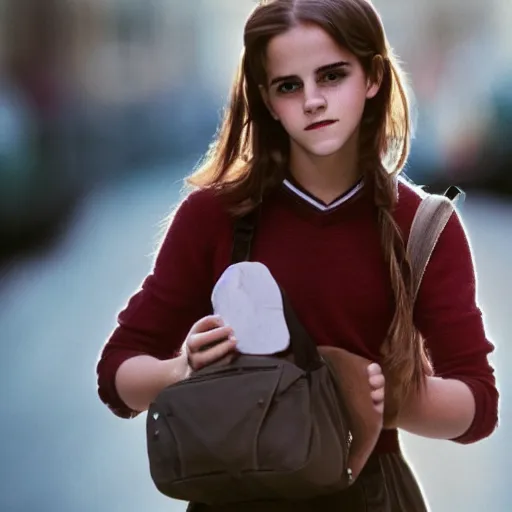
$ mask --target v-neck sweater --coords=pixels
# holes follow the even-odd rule
[[[362,186],[338,199],[332,208],[323,208],[284,182],[263,201],[252,247],[251,259],[265,264],[286,294],[300,321],[318,345],[338,346],[377,362],[381,360],[380,349],[393,317],[394,302],[389,269],[382,252],[376,209],[370,193]],[[176,210],[150,273],[130,298],[118,317],[118,324],[103,348],[97,367],[99,397],[116,415],[127,418],[137,415],[120,399],[115,386],[115,375],[120,365],[129,358],[144,354],[163,360],[173,357],[178,353],[192,325],[200,318],[212,313],[211,294],[215,283],[230,264],[233,236],[233,218],[227,211],[221,197],[209,189],[189,193]],[[437,376],[461,380],[469,386],[475,398],[476,412],[471,427],[455,442],[470,443],[488,436],[497,426],[498,397],[493,370],[487,358],[494,348],[486,335],[481,311],[476,301],[476,278],[470,246],[459,214],[454,212],[441,236],[426,269],[415,306],[414,323],[425,338]],[[417,208],[421,200],[421,192],[401,180],[398,185],[398,202],[393,214],[406,241]],[[383,430],[375,451],[379,453],[398,451],[399,444],[396,430]]]

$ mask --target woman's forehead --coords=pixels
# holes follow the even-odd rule
[[[312,72],[324,66],[342,61],[352,63],[354,59],[354,55],[346,49],[338,45],[331,36],[320,27],[312,24],[302,25],[293,26],[287,31],[271,39],[268,45],[266,55],[266,68],[269,79],[278,75],[299,75]]]

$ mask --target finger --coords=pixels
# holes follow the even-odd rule
[[[190,361],[193,369],[198,369],[207,366],[221,359],[229,354],[229,353],[234,351],[236,347],[236,340],[232,338],[228,340],[220,343],[209,349],[202,352],[194,352],[190,354]]]
[[[227,365],[233,362],[233,361],[237,356],[237,355],[234,351],[229,353],[228,354],[228,355],[217,361],[219,365],[220,364],[223,365]]]
[[[369,381],[370,386],[374,389],[383,388],[385,385],[385,378],[383,374],[378,374],[370,376]]]
[[[236,342],[232,340],[228,340],[218,344],[211,348],[200,352],[192,353],[189,360],[193,369],[197,370],[216,362],[222,362],[224,359],[227,364],[229,361],[230,356],[234,356],[235,352]]]
[[[380,414],[383,414],[384,412],[384,402],[380,402],[378,403],[374,403],[374,410]]]
[[[385,395],[384,388],[380,388],[380,389],[373,390],[371,393],[372,401],[373,399],[374,404],[377,404],[384,401]]]
[[[368,371],[369,376],[375,375],[382,374],[382,370],[379,364],[375,363],[371,363],[367,368],[367,373]]]
[[[209,315],[198,320],[192,327],[190,332],[194,334],[208,331],[215,328],[224,326],[225,324],[222,318],[218,315]]]
[[[209,331],[191,335],[188,344],[188,348],[190,352],[195,352],[199,351],[204,348],[208,345],[215,342],[224,340],[224,339],[228,338],[234,334],[233,329],[229,326],[225,326],[223,327],[219,327],[209,330]]]
[[[220,359],[216,360],[215,363],[221,365],[228,365],[234,360],[237,355],[234,351],[232,351],[225,356]],[[193,367],[195,369],[199,369],[199,367],[196,368],[195,364]],[[204,364],[204,366],[206,366],[212,363],[207,363],[209,364]]]

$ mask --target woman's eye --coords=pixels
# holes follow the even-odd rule
[[[277,93],[287,94],[295,92],[300,86],[298,83],[288,82],[283,82],[277,89]]]
[[[336,82],[340,80],[346,76],[345,74],[338,72],[330,72],[325,74],[321,79],[325,82]]]

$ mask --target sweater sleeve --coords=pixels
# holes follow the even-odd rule
[[[458,379],[470,387],[475,399],[476,409],[473,423],[465,433],[452,441],[464,444],[473,443],[490,435],[498,424],[498,394],[493,370],[487,358],[494,348],[486,336],[482,312],[476,302],[476,276],[469,242],[458,214],[455,211],[440,238],[425,272],[419,292],[415,310],[415,323],[424,337],[433,362],[436,375],[445,378]]]
[[[187,197],[177,209],[155,260],[151,273],[146,277],[138,291],[132,295],[124,309],[118,314],[118,324],[103,348],[96,366],[99,398],[118,416],[124,418],[135,417],[137,413],[129,408],[118,395],[115,384],[116,371],[124,361],[137,355],[150,355],[161,360],[168,359],[177,355],[193,323],[202,317],[211,313],[212,265],[213,242],[212,237],[214,217],[205,205],[204,192],[196,192]]]

